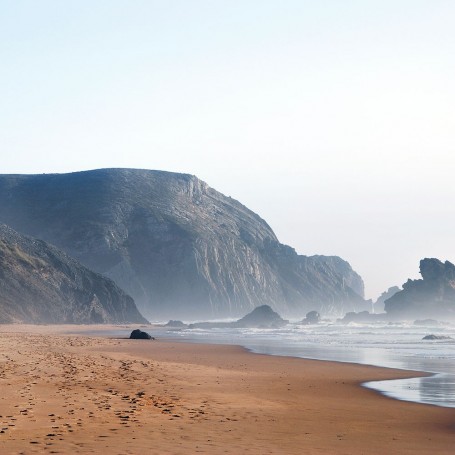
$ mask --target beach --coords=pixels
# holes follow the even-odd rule
[[[455,410],[390,399],[359,385],[366,381],[413,377],[423,373],[352,364],[253,354],[240,347],[161,340],[131,340],[85,335],[88,326],[28,326],[0,325],[0,454],[54,453],[167,454],[422,454],[452,454],[455,440]]]

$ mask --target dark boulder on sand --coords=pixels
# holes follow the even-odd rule
[[[140,330],[140,329],[136,329],[132,331],[129,338],[132,339],[144,339],[152,340],[156,339],[146,332]]]

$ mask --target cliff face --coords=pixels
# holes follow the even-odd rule
[[[20,231],[54,244],[90,268],[111,278],[132,296],[145,316],[152,318],[177,317],[191,319],[242,315],[259,305],[268,304],[284,315],[303,315],[310,310],[339,315],[346,312],[367,309],[363,297],[363,282],[347,263],[338,257],[300,256],[291,248],[279,243],[274,233],[264,220],[238,202],[214,190],[194,176],[157,171],[122,169],[101,170],[57,175],[0,175],[0,220]]]
[[[389,299],[394,295],[401,290],[398,286],[392,286],[386,291],[381,294],[378,298],[374,304],[374,312],[377,313],[381,313],[384,311],[385,301]]]
[[[142,323],[146,322],[137,310],[133,300],[108,279],[87,269],[60,251],[42,241],[23,236],[4,225],[0,225],[0,323],[76,323],[80,324],[101,323],[116,323],[127,322]]]
[[[420,261],[420,273],[423,279],[415,280],[409,280],[403,285],[403,289],[395,294],[385,302],[385,311],[392,316],[398,318],[428,318],[455,319],[455,265],[447,261],[444,263],[436,259],[426,258]]]

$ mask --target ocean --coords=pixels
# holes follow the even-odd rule
[[[431,376],[411,379],[370,382],[362,384],[392,398],[446,407],[455,407],[455,325],[436,325],[422,326],[406,323],[343,324],[334,322],[324,322],[316,325],[302,325],[298,323],[291,323],[280,329],[217,329],[203,330],[199,329],[167,330],[163,329],[159,336],[194,342],[215,343],[240,345],[255,353],[364,364],[390,368],[428,372]],[[421,339],[428,334],[451,337],[451,339],[430,341]]]

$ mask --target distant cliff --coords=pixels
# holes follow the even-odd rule
[[[420,273],[423,279],[415,280],[408,280],[403,286],[403,290],[396,293],[390,298],[385,301],[385,310],[387,314],[396,318],[407,319],[425,318],[442,319],[455,319],[455,265],[448,261],[444,263],[437,259],[426,258],[420,261]]]
[[[386,291],[382,293],[374,303],[374,312],[377,313],[381,313],[384,311],[385,301],[392,297],[395,294],[401,290],[398,286],[392,286]]]
[[[242,315],[259,305],[268,304],[285,316],[306,314],[310,309],[325,314],[341,315],[348,311],[359,311],[369,308],[363,298],[363,282],[346,261],[336,257],[297,255],[293,249],[280,243],[266,222],[239,202],[216,191],[194,176],[167,172],[126,169],[106,169],[68,174],[33,175],[0,175],[0,220],[20,231],[54,244],[90,268],[111,278],[134,298],[143,314],[150,318],[174,317],[192,319]]]
[[[80,324],[101,323],[142,323],[146,321],[138,312],[133,300],[108,279],[87,269],[60,251],[42,241],[23,236],[4,225],[0,225],[0,323],[76,323]]]

